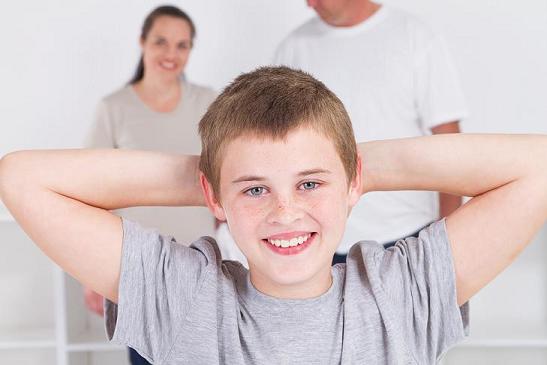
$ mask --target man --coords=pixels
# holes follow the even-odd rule
[[[305,70],[322,81],[339,96],[344,103],[352,121],[357,142],[435,134],[460,132],[459,121],[467,115],[465,103],[456,74],[443,40],[417,19],[401,11],[366,0],[308,0],[308,4],[318,15],[295,30],[283,41],[276,52],[275,63]],[[424,226],[440,217],[447,216],[461,205],[461,197],[438,193],[438,206],[435,192],[376,192],[364,197],[354,208],[348,222],[346,233],[335,260],[337,262],[343,261],[351,244],[360,239],[371,239],[389,245],[401,238],[413,235]]]

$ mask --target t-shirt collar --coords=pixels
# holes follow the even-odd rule
[[[317,18],[316,24],[319,32],[325,35],[340,36],[349,36],[364,32],[369,30],[384,20],[389,13],[389,8],[383,4],[377,11],[368,18],[356,25],[347,27],[343,27],[333,26],[325,22],[319,18]]]

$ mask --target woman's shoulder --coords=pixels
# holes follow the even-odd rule
[[[135,98],[133,94],[134,92],[131,85],[126,85],[105,96],[101,99],[101,103],[106,106],[113,106],[123,104],[133,103]]]
[[[212,88],[207,86],[185,80],[181,82],[186,89],[189,96],[200,100],[204,100],[210,103],[218,96],[218,92]]]

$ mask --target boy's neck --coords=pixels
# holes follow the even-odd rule
[[[287,285],[276,283],[261,274],[259,270],[254,270],[250,263],[250,280],[255,289],[266,295],[280,299],[307,299],[319,297],[327,292],[332,285],[333,281],[332,274],[330,266],[313,277],[304,282]]]

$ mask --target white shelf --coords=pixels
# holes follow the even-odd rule
[[[56,344],[56,339],[55,330],[52,328],[37,328],[33,329],[29,329],[6,331],[6,333],[0,333],[0,350],[23,349],[30,349],[34,348],[38,349],[51,348],[55,348]]]
[[[541,323],[524,325],[522,324],[514,324],[512,327],[510,323],[503,326],[496,324],[490,324],[482,322],[478,322],[476,333],[473,333],[473,325],[471,319],[471,336],[465,341],[457,346],[463,348],[543,348],[547,349],[547,324],[541,327]]]
[[[83,365],[127,364],[127,350],[120,346],[108,344],[100,317],[95,318],[85,309],[80,287],[47,258],[30,240],[11,217],[3,212],[0,206],[0,300],[0,364]]]
[[[108,342],[106,338],[106,334],[104,330],[93,329],[89,329],[78,334],[74,336],[71,342],[67,346],[67,350],[71,352],[78,352],[101,351],[116,351],[125,349],[125,347],[112,344]]]
[[[547,349],[547,338],[540,338],[536,339],[532,338],[524,339],[502,338],[497,339],[471,339],[466,341],[462,343],[457,346],[459,348],[543,348]]]
[[[17,349],[0,351],[0,364],[12,365],[60,365],[56,353],[55,349],[49,348],[29,348],[27,349]]]
[[[127,350],[121,351],[107,351],[95,350],[97,351],[83,352],[71,352],[68,357],[68,363],[71,365],[100,365],[111,364],[120,365],[128,363],[128,357]]]
[[[446,365],[468,364],[473,365],[523,364],[530,365],[543,365],[547,363],[547,265],[545,264],[547,256],[547,226],[544,226],[536,238],[515,262],[470,301],[470,337],[449,351],[442,363]]]

